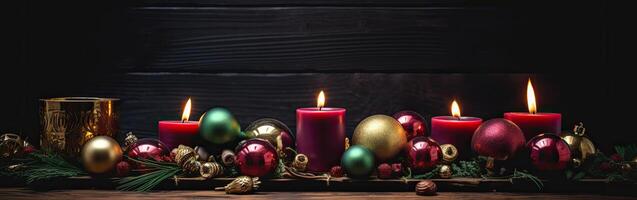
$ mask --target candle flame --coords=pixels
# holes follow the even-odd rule
[[[318,96],[317,101],[317,108],[318,106],[319,110],[323,108],[321,107],[324,107],[325,103],[325,95],[323,91],[321,90]]]
[[[534,114],[537,112],[537,107],[535,95],[534,91],[530,78],[529,78],[527,86],[527,102],[529,113]]]
[[[191,110],[191,98],[189,98],[184,108],[181,120],[183,122],[188,121],[189,119],[190,114]]]
[[[456,118],[460,118],[461,116],[461,114],[459,106],[456,100],[455,99],[452,103],[451,110],[452,116]]]

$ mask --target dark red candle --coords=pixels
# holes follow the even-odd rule
[[[523,132],[527,141],[537,135],[544,133],[548,133],[559,134],[561,131],[561,114],[557,113],[537,113],[537,106],[534,92],[533,87],[529,79],[527,86],[527,100],[529,112],[528,113],[520,112],[512,112],[504,113],[504,118],[509,120],[513,122],[520,127]]]
[[[198,121],[188,121],[190,113],[191,107],[191,100],[189,99],[185,106],[181,121],[159,121],[158,127],[159,131],[159,140],[168,146],[169,149],[177,148],[181,144],[188,146],[194,146],[194,138],[198,135],[199,131],[199,126]]]
[[[312,172],[327,172],[334,166],[339,165],[341,157],[345,149],[345,115],[346,109],[342,108],[329,108],[323,107],[325,99],[322,90],[318,99],[318,107],[312,108],[300,108],[296,110],[297,116],[297,133],[296,138],[297,152],[306,155],[308,159],[307,171]]]
[[[456,100],[452,104],[452,116],[441,116],[433,117],[431,121],[431,137],[440,144],[453,144],[458,150],[460,155],[469,155],[470,149],[471,140],[475,131],[480,125],[482,122],[482,118],[470,117],[464,117],[460,116],[460,110]]]

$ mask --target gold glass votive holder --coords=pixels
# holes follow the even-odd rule
[[[57,153],[70,159],[78,159],[83,145],[93,137],[102,135],[114,137],[119,130],[118,117],[119,119],[118,106],[119,99],[107,98],[85,97],[63,97],[59,98],[40,99],[40,122],[41,134],[40,141],[42,149]]]

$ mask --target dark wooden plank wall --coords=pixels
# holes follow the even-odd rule
[[[26,3],[23,8],[26,19],[22,25],[26,33],[16,35],[24,41],[17,64],[19,72],[7,72],[6,77],[21,77],[18,81],[5,83],[7,94],[15,94],[3,100],[2,109],[17,116],[3,115],[0,119],[0,130],[20,132],[37,142],[37,98],[60,96],[105,96],[122,98],[122,129],[151,137],[155,134],[157,120],[177,118],[185,96],[193,96],[196,116],[213,106],[226,106],[235,113],[243,126],[260,117],[275,117],[294,127],[294,108],[314,105],[314,96],[318,89],[326,89],[329,105],[348,108],[348,132],[365,116],[377,113],[389,114],[404,109],[416,110],[428,116],[448,114],[448,101],[455,97],[461,100],[464,113],[485,118],[499,117],[504,111],[525,110],[524,91],[527,77],[532,77],[536,84],[541,111],[564,112],[564,128],[569,128],[574,122],[582,120],[588,125],[594,139],[606,147],[618,142],[633,142],[637,139],[616,124],[615,112],[616,100],[623,96],[620,87],[629,81],[609,73],[604,4],[599,2],[555,3],[551,6],[531,1],[511,2],[497,1],[387,1],[381,0],[359,1],[209,1],[205,0],[171,1],[148,0],[132,2],[103,1],[93,2],[48,2]]]

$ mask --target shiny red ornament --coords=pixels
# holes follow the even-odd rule
[[[389,164],[385,163],[383,163],[377,167],[377,177],[380,179],[388,179],[392,178],[392,168]]]
[[[139,160],[145,159],[159,161],[163,161],[165,156],[169,156],[170,151],[166,145],[162,142],[156,139],[150,138],[138,139],[128,150],[127,156],[134,159]],[[140,170],[146,169],[146,167],[135,162],[133,162],[134,168]]]
[[[483,122],[476,130],[472,138],[471,145],[474,151],[481,156],[491,157],[497,160],[506,160],[512,157],[521,150],[523,149],[526,141],[524,135],[519,127],[511,121],[500,118],[496,118]]]
[[[126,161],[120,161],[116,166],[116,175],[119,177],[127,177],[130,172],[131,168],[130,164]]]
[[[393,176],[398,177],[402,176],[403,174],[402,164],[400,163],[395,163],[391,165],[392,169],[392,172]]]
[[[270,173],[275,170],[278,164],[278,155],[275,147],[266,140],[256,138],[243,141],[237,147],[235,151],[236,159],[236,165],[242,175],[257,177],[263,176]]]
[[[419,136],[414,138],[407,144],[407,149],[404,151],[407,153],[407,157],[412,170],[416,172],[423,172],[427,170],[433,169],[442,159],[442,151],[438,143],[431,138]]]
[[[567,143],[560,137],[556,135],[552,134],[541,134],[536,136],[528,141],[527,146],[530,152],[530,159],[533,166],[537,169],[543,171],[548,171],[561,170],[566,168],[571,160],[571,152],[569,147]]]
[[[425,119],[419,114],[413,111],[401,111],[394,114],[393,117],[400,123],[407,133],[407,140],[410,140],[418,136],[427,136],[427,125]]]
[[[342,177],[344,176],[342,167],[340,166],[333,166],[330,170],[330,176],[335,177]]]

